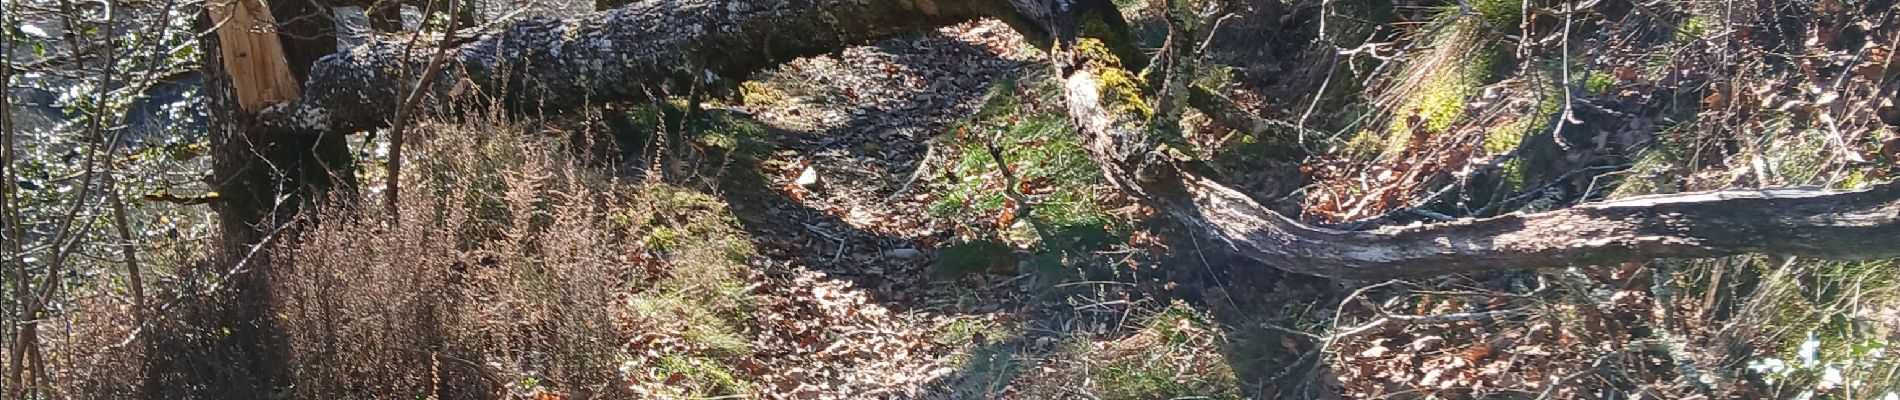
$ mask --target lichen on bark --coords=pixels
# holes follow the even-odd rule
[[[1139,116],[1144,121],[1154,116],[1154,110],[1145,102],[1142,90],[1146,86],[1141,78],[1123,68],[1120,60],[1103,41],[1092,38],[1085,38],[1077,41],[1074,50],[1083,67],[1095,74],[1099,82],[1098,89],[1101,94],[1100,100],[1105,108],[1115,112]]]
[[[752,72],[794,59],[904,32],[945,26],[978,18],[1005,14],[1008,6],[1000,0],[683,0],[666,2],[639,2],[597,15],[563,20],[539,18],[518,22],[503,30],[472,38],[450,49],[445,74],[428,87],[424,107],[438,108],[468,90],[497,97],[511,109],[530,112],[562,112],[593,103],[685,94],[696,81],[740,81]],[[322,119],[301,118],[297,120],[322,122],[322,126],[292,126],[311,131],[358,131],[386,125],[392,116],[400,86],[419,73],[433,53],[424,46],[415,51],[400,41],[383,41],[332,54],[315,62],[305,86],[310,89],[290,115],[327,115]]]

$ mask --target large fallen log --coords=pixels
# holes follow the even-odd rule
[[[521,111],[558,112],[601,101],[649,98],[712,74],[729,80],[801,56],[827,52],[872,39],[984,17],[1001,17],[1047,46],[1061,77],[1069,113],[1086,147],[1114,184],[1202,234],[1249,258],[1290,271],[1337,278],[1372,279],[1645,260],[1666,257],[1707,257],[1751,253],[1774,253],[1845,259],[1900,257],[1900,186],[1890,184],[1855,192],[1797,189],[1707,192],[1643,197],[1547,212],[1366,231],[1342,231],[1309,226],[1260,206],[1243,194],[1195,173],[1194,162],[1163,154],[1148,99],[1156,98],[1120,60],[1132,54],[1120,35],[1088,30],[1079,12],[1102,9],[1106,1],[976,0],[696,0],[642,2],[581,20],[530,20],[457,46],[446,78],[430,89],[442,103],[471,91],[498,98]],[[302,101],[286,105],[277,123],[300,130],[347,131],[384,126],[395,107],[398,79],[424,63],[424,55],[401,55],[394,44],[374,44],[324,58],[314,67]]]
[[[1434,224],[1382,228],[1361,232],[1338,231],[1304,225],[1261,207],[1240,193],[1204,178],[1186,175],[1181,184],[1189,199],[1169,209],[1169,214],[1204,231],[1248,257],[1291,271],[1338,278],[1379,279],[1440,275],[1456,273],[1636,262],[1660,258],[1702,258],[1757,253],[1809,256],[1840,260],[1857,260],[1900,257],[1900,185],[1889,184],[1862,191],[1846,192],[1815,189],[1734,190],[1646,196],[1537,213],[1520,213]]]
[[[1645,196],[1539,213],[1518,213],[1489,218],[1358,231],[1342,231],[1306,225],[1261,206],[1246,195],[1195,173],[1193,163],[1157,153],[1162,131],[1148,125],[1153,118],[1134,111],[1143,106],[1127,91],[1140,86],[1120,83],[1130,77],[1110,53],[1082,37],[1073,48],[1062,82],[1069,112],[1090,154],[1114,183],[1202,235],[1221,241],[1238,254],[1289,271],[1345,279],[1385,279],[1476,272],[1615,263],[1673,257],[1713,257],[1752,253],[1768,253],[1850,260],[1900,257],[1900,184],[1889,183],[1866,190],[1847,192],[1808,188],[1717,191]]]
[[[502,99],[510,108],[526,112],[556,112],[575,109],[589,103],[644,99],[682,93],[692,84],[710,79],[742,79],[752,72],[793,60],[903,33],[951,25],[983,17],[1011,15],[1004,0],[675,0],[636,2],[625,7],[577,19],[532,19],[516,23],[501,31],[483,34],[451,48],[442,76],[429,89],[431,105],[473,99]],[[304,98],[277,112],[272,122],[292,130],[349,132],[387,126],[397,107],[397,94],[406,77],[418,77],[433,52],[415,50],[399,40],[370,43],[318,59],[306,80]]]

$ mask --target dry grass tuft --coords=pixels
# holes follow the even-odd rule
[[[736,334],[746,317],[750,296],[740,279],[750,247],[721,202],[698,192],[660,184],[620,182],[584,164],[566,142],[538,136],[532,126],[501,120],[478,120],[461,123],[424,125],[421,149],[410,156],[415,170],[405,175],[401,217],[392,219],[377,207],[338,208],[316,214],[313,227],[282,247],[287,261],[274,276],[278,317],[292,349],[299,398],[403,397],[408,398],[485,398],[560,393],[571,396],[636,397],[638,387],[695,396],[737,394],[745,389],[743,378],[718,365],[718,359],[747,353],[747,341]]]

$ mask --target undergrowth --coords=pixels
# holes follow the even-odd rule
[[[942,194],[928,209],[934,216],[981,222],[995,221],[1000,226],[1007,227],[1016,222],[1013,215],[1016,205],[1004,191],[1011,190],[1034,199],[1030,213],[1037,221],[1054,226],[1083,225],[1104,226],[1112,222],[1098,188],[1103,179],[1099,169],[1074,139],[1073,129],[1062,112],[1055,80],[1043,77],[1020,80],[1002,80],[992,86],[981,109],[966,121],[953,127],[947,138],[956,155],[949,164]],[[1005,188],[1005,180],[999,169],[1007,167],[1013,172],[1018,187]],[[1002,166],[989,152],[989,145],[1000,149]]]
[[[668,184],[620,181],[584,164],[587,157],[565,142],[536,135],[536,125],[504,120],[425,124],[419,131],[423,137],[397,218],[374,211],[381,207],[329,210],[314,217],[315,228],[300,233],[282,249],[288,261],[276,275],[281,322],[293,349],[300,398],[477,396],[498,391],[526,397],[544,392],[622,397],[651,395],[714,396],[749,393],[748,376],[725,364],[750,354],[750,338],[742,332],[754,301],[744,282],[751,278],[743,263],[753,250],[724,203],[705,194]]]

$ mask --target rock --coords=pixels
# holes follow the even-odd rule
[[[1900,126],[1900,106],[1895,106],[1896,99],[1886,99],[1881,106],[1876,109],[1876,115],[1882,122],[1890,126]]]
[[[369,19],[362,6],[339,6],[331,8],[332,16],[335,26],[337,45],[339,49],[351,49],[362,45],[370,40],[374,32]]]
[[[805,168],[795,180],[794,184],[803,188],[809,189],[820,183],[819,175],[814,167],[808,165]]]

